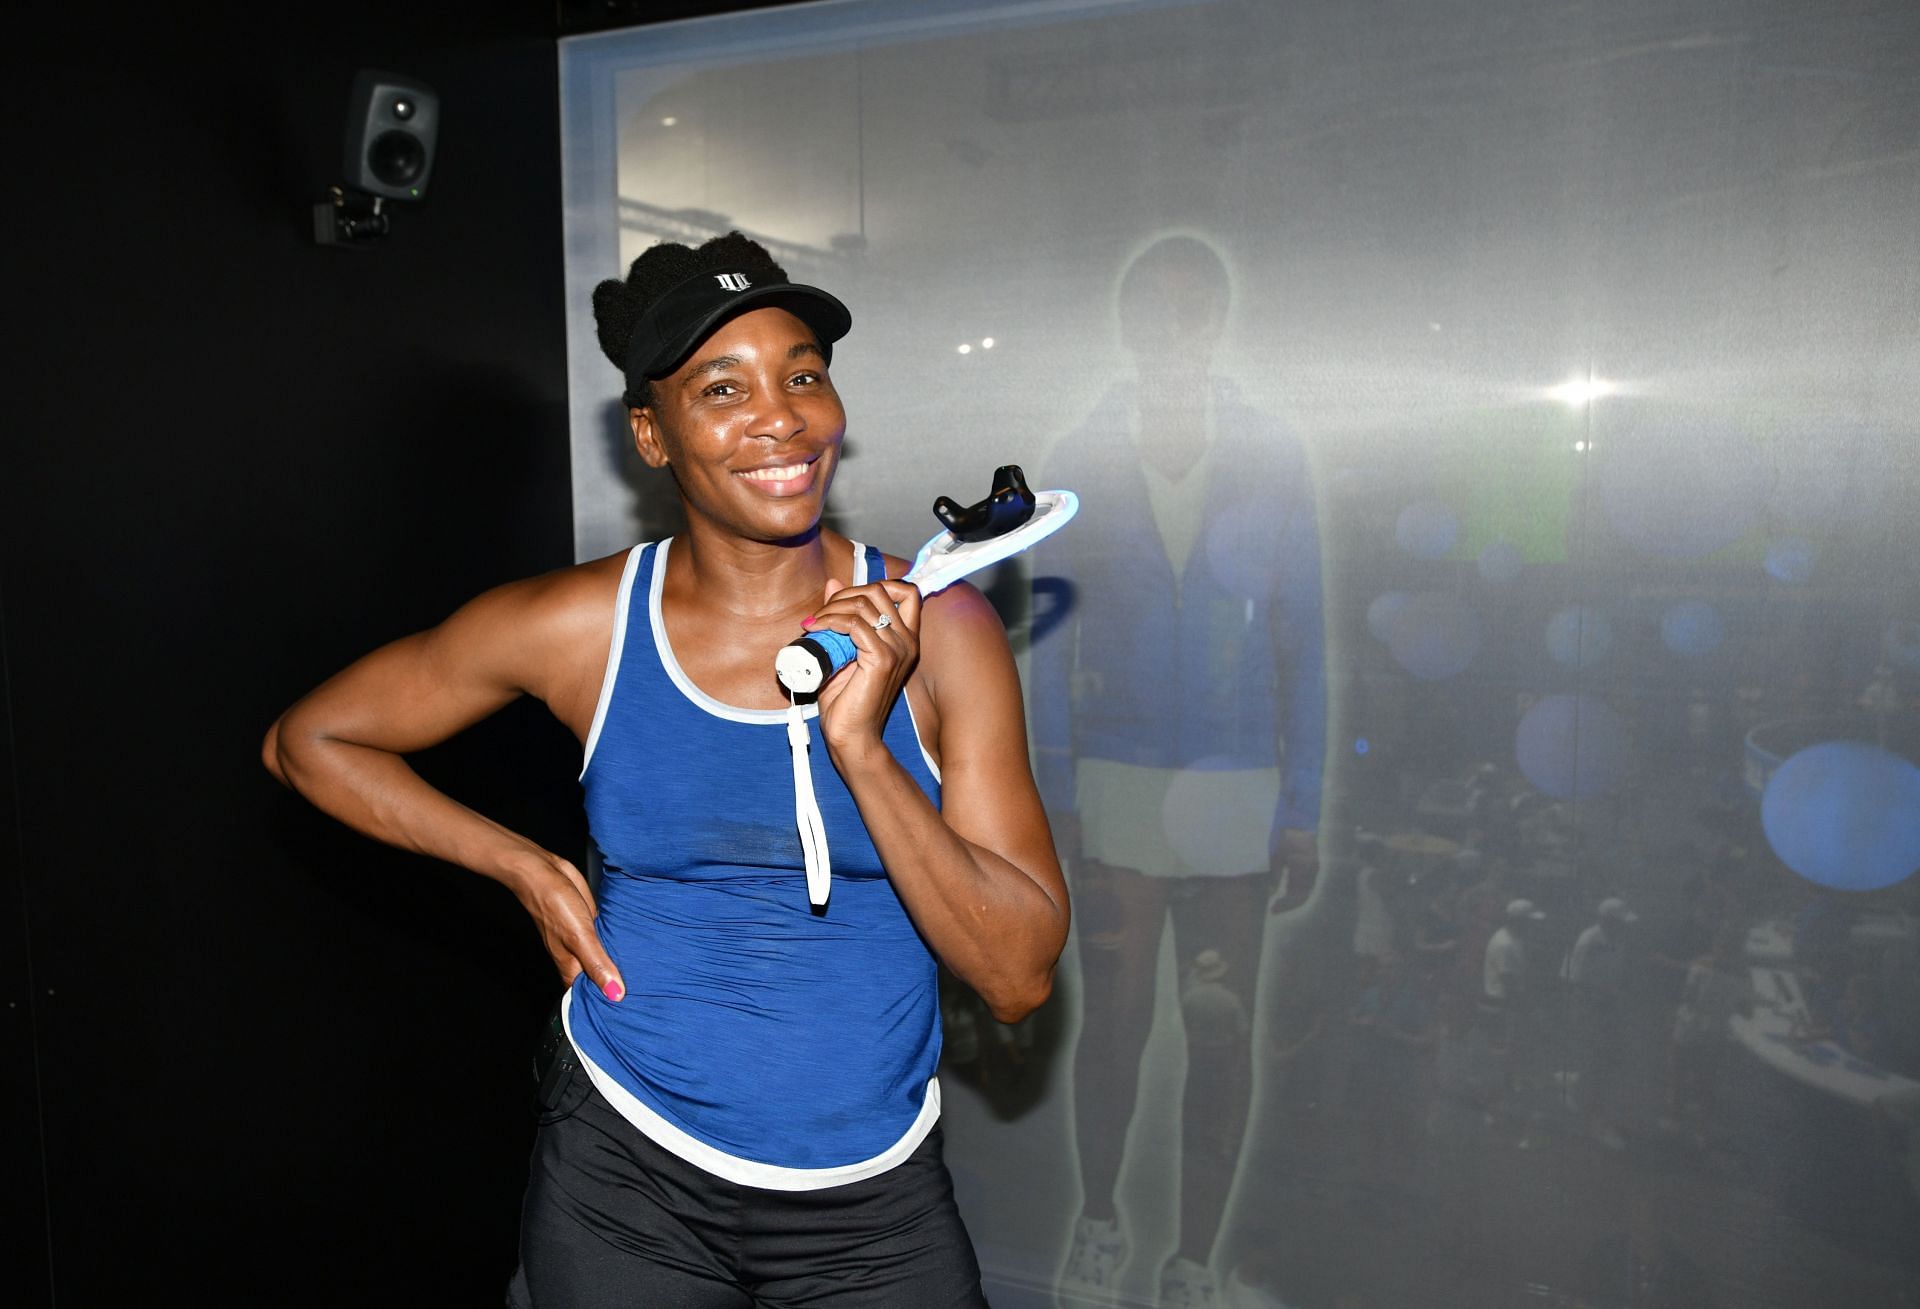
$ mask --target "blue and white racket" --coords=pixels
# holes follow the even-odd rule
[[[1070,490],[1031,492],[1018,465],[997,468],[989,497],[964,509],[943,495],[935,502],[934,513],[947,528],[924,545],[903,580],[916,586],[923,596],[931,596],[970,574],[1017,554],[1058,530],[1078,511],[1078,498]],[[809,900],[816,912],[824,911],[830,892],[830,852],[808,762],[809,736],[798,696],[815,694],[830,677],[857,658],[858,650],[849,636],[822,628],[784,646],[776,657],[776,675],[792,697],[786,717],[796,799],[796,819],[802,847]]]
[[[997,468],[989,497],[964,509],[944,495],[935,501],[934,513],[947,528],[923,545],[909,571],[900,580],[914,585],[927,598],[969,575],[1020,553],[1064,526],[1078,510],[1078,497],[1069,490],[1031,492],[1018,465]],[[858,652],[851,638],[838,631],[813,631],[782,648],[776,658],[776,675],[789,692],[800,695],[813,694],[837,671],[856,660]]]

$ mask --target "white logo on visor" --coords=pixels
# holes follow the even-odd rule
[[[751,284],[745,274],[735,273],[716,274],[716,280],[723,288],[737,292],[749,289]]]

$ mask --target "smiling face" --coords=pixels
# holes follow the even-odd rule
[[[747,539],[775,542],[805,537],[817,526],[844,436],[845,415],[812,330],[784,308],[762,308],[733,317],[699,345],[678,369],[652,383],[653,404],[629,412],[636,448],[651,467],[672,468],[691,524],[711,525]]]

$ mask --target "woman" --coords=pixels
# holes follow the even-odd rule
[[[457,863],[505,884],[525,906],[568,989],[562,1005],[573,1081],[545,1098],[572,1109],[539,1129],[524,1217],[514,1300],[552,1309],[613,1305],[983,1305],[977,1270],[938,1150],[936,957],[1010,1022],[1044,1001],[1067,928],[1067,897],[1029,769],[1016,668],[995,614],[977,590],[957,585],[926,601],[897,578],[906,565],[821,527],[822,508],[840,454],[846,417],[826,367],[851,319],[832,295],[793,284],[760,246],[736,233],[699,246],[656,245],[594,295],[601,347],[626,374],[629,427],[644,463],[671,471],[687,524],[683,536],[487,592],[440,624],[364,657],[290,708],[266,736],[266,766],[323,809],[375,838]],[[582,741],[588,822],[605,867],[597,897],[575,866],[428,787],[403,761],[524,695],[539,697]],[[802,715],[773,680],[774,654],[807,628],[845,633],[860,652]],[[808,779],[828,837],[830,877],[815,905],[794,813]]]

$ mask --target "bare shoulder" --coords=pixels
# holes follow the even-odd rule
[[[601,623],[607,622],[625,560],[624,553],[501,584],[479,594],[454,613],[443,627],[456,629],[503,628],[533,639],[547,635],[562,637],[584,625],[591,626],[598,610]]]
[[[580,634],[583,630],[605,628],[611,623],[619,586],[630,554],[623,552],[549,572],[498,588],[505,605],[518,610],[521,618],[563,637]]]
[[[466,678],[526,693],[548,703],[569,725],[578,714],[576,703],[590,683],[597,685],[612,636],[612,617],[626,555],[613,555],[483,590],[433,630],[422,634],[427,659],[450,678]]]
[[[925,602],[925,612],[932,617],[937,615],[942,626],[955,625],[964,630],[987,629],[1004,643],[1005,637],[1004,626],[992,604],[980,590],[969,582],[961,581],[948,586]]]
[[[610,645],[615,597],[623,563],[618,557],[566,568],[492,588],[464,604],[438,625],[395,640],[360,658],[297,701],[269,732],[268,749],[277,753],[284,741],[332,737],[403,754],[435,745],[501,708],[519,694],[529,694],[545,702],[577,734],[583,735]]]
[[[957,672],[971,684],[1002,669],[1011,677],[1014,668],[1005,628],[996,610],[981,591],[964,581],[949,586],[926,601],[922,613],[920,639],[922,665],[937,696],[942,674]]]

